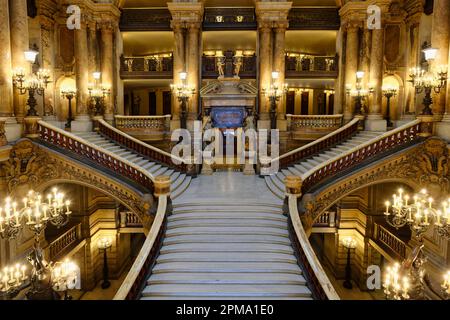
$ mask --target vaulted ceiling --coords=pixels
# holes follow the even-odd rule
[[[253,7],[255,2],[254,0],[204,0],[205,6],[208,7]],[[161,0],[122,0],[121,2],[123,8],[132,8],[155,7],[166,7],[169,1]],[[341,0],[293,0],[293,6],[331,6],[335,7]]]

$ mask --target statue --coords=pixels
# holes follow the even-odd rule
[[[254,116],[253,115],[249,115],[246,119],[246,124],[245,129],[248,130],[250,129],[255,130],[256,126],[255,128]]]
[[[225,78],[224,77],[224,71],[225,61],[224,63],[225,58],[223,57],[219,57],[216,59],[216,63],[219,75],[219,79]]]
[[[234,62],[235,69],[234,70],[234,78],[235,78],[239,79],[240,77],[239,76],[242,65],[242,57],[235,57]]]

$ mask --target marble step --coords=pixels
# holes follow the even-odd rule
[[[169,220],[168,229],[172,229],[188,227],[203,227],[207,228],[214,227],[234,227],[238,228],[255,226],[253,227],[266,227],[287,229],[287,223],[283,220],[281,221],[261,219],[256,220],[254,219],[231,218],[227,219],[209,219],[207,216],[206,218],[185,220]]]
[[[238,227],[234,226],[230,227],[209,227],[189,227],[179,228],[167,230],[166,235],[167,238],[185,235],[197,236],[203,235],[207,236],[211,235],[222,236],[220,235],[228,236],[234,235],[238,238],[243,235],[267,235],[285,237],[289,237],[288,229],[284,229],[269,227],[250,227],[246,226]]]
[[[157,258],[157,263],[191,262],[227,262],[245,262],[276,263],[280,262],[298,264],[296,259],[292,254],[272,253],[262,253],[246,252],[242,253],[230,252],[216,252],[212,253],[196,252],[187,252],[185,253],[172,253],[162,254]]]
[[[298,176],[301,176],[302,174],[301,170],[300,172],[296,167],[289,167],[288,166],[287,171],[291,173],[290,174]]]
[[[156,163],[152,162],[148,161],[150,162],[146,162],[148,163],[146,164],[142,166],[141,166],[143,170],[147,170],[156,165]]]
[[[192,178],[187,176],[184,173],[183,175],[184,177],[182,182],[173,192],[172,190],[171,196],[172,200],[173,200],[177,199],[180,195],[186,191],[190,184]]]
[[[214,297],[250,297],[248,296],[257,297],[311,297],[311,292],[307,287],[295,285],[274,285],[262,284],[257,286],[233,284],[220,284],[216,285],[202,284],[191,285],[167,284],[157,285],[147,286],[142,293],[143,296],[157,296],[161,297],[180,296],[188,297],[191,296]]]
[[[206,212],[187,212],[182,214],[178,213],[172,215],[168,217],[168,222],[181,221],[192,221],[195,223],[202,221],[210,222],[210,220],[213,224],[216,220],[219,223],[224,220],[229,221],[236,222],[236,220],[240,221],[243,223],[255,223],[259,221],[273,221],[280,222],[286,224],[288,218],[280,214],[263,213],[251,212],[242,213],[228,212],[214,212],[208,211]]]
[[[201,234],[199,235],[182,235],[170,237],[166,237],[163,242],[163,245],[183,243],[225,243],[234,244],[238,246],[242,243],[262,243],[289,244],[291,243],[288,237],[269,235],[243,235],[229,234],[225,235],[205,234]]]
[[[155,164],[148,169],[146,169],[147,171],[153,175],[154,175],[154,173],[161,169],[162,167],[163,169],[163,166],[159,164]]]
[[[282,210],[277,208],[261,208],[256,206],[254,207],[243,207],[241,208],[237,207],[225,206],[217,207],[209,206],[205,205],[204,207],[192,207],[174,208],[174,214],[181,214],[195,212],[200,213],[205,212],[209,212],[212,214],[227,212],[225,213],[234,213],[236,217],[244,213],[267,213],[271,214],[278,215],[282,214]]]
[[[280,190],[280,188],[274,184],[272,177],[268,176],[266,176],[265,179],[265,181],[270,191],[276,196],[281,199],[284,199],[285,197],[284,192]]]
[[[167,167],[161,167],[161,168],[153,173],[154,176],[156,177],[164,175],[166,175],[166,172],[170,171],[169,170],[169,168]]]
[[[297,264],[280,262],[276,263],[258,262],[236,262],[176,262],[172,263],[156,264],[152,271],[154,274],[178,272],[191,273],[247,273],[251,274],[264,273],[284,273],[302,275],[301,271]]]
[[[187,275],[183,273],[163,273],[154,275],[147,281],[147,285],[164,284],[229,284],[256,285],[270,284],[279,285],[306,285],[306,280],[302,275],[279,273],[266,273],[268,274],[261,273],[257,274],[245,273],[240,274],[236,273],[232,274],[228,273],[209,273],[205,274],[201,273],[191,273]]]
[[[293,247],[289,244],[272,244],[250,243],[242,243],[238,245],[225,243],[182,243],[178,244],[166,245],[161,248],[160,254],[166,253],[187,252],[220,252],[243,253],[252,252],[275,253],[294,254]]]
[[[303,174],[307,172],[308,171],[310,170],[302,164],[304,163],[302,162],[299,164],[294,165],[295,169],[296,169]]]

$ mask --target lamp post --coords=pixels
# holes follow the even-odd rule
[[[36,109],[37,103],[35,96],[37,94],[43,96],[47,87],[50,82],[50,72],[45,69],[40,69],[38,72],[27,77],[23,68],[18,68],[13,73],[13,84],[17,89],[20,95],[25,95],[28,91],[28,97],[27,104],[29,108],[26,115],[28,117],[35,117],[39,115]],[[39,53],[34,50],[24,51],[25,58],[32,66],[35,62],[36,58]]]
[[[46,262],[43,251],[40,245],[41,235],[49,223],[58,228],[60,228],[68,223],[71,214],[70,207],[71,202],[64,200],[65,195],[61,193],[55,187],[47,196],[44,200],[42,195],[33,191],[29,191],[28,195],[22,201],[23,204],[20,210],[19,205],[9,197],[5,199],[4,207],[0,207],[0,235],[3,239],[10,240],[16,239],[20,232],[26,227],[34,234],[34,244],[33,249],[27,258],[32,266],[30,281],[31,288],[26,295],[29,300],[53,300],[58,298],[58,296],[53,288],[56,279],[53,274],[55,264]],[[9,278],[18,277],[17,270],[12,273],[10,269]],[[25,278],[25,269],[21,268],[22,273],[21,278]],[[2,286],[8,290],[8,286]],[[9,280],[5,283],[7,284],[12,280]]]
[[[106,289],[110,287],[111,284],[109,280],[109,272],[107,258],[107,250],[111,248],[112,246],[112,240],[109,238],[101,238],[98,242],[98,246],[99,250],[103,251],[103,281],[101,285],[102,289]]]
[[[355,101],[355,114],[362,115],[364,114],[364,111],[363,102],[367,97],[370,93],[373,93],[373,88],[369,87],[368,89],[364,89],[362,81],[365,73],[362,71],[357,71],[356,74],[356,80],[355,87],[353,90],[351,85],[347,85],[346,88],[346,92],[348,96],[350,96],[354,97]]]
[[[272,74],[272,79],[270,87],[267,89],[263,89],[263,94],[269,97],[270,103],[270,109],[271,129],[274,130],[277,128],[277,104],[280,100],[283,94],[285,94],[288,90],[288,85],[284,83],[280,89],[278,82],[279,76],[279,72],[274,71]]]
[[[392,87],[385,87],[387,88],[383,88],[383,95],[386,97],[387,101],[387,111],[386,109],[387,116],[386,114],[387,127],[392,127],[392,123],[390,117],[390,102],[391,98],[396,96],[397,92],[397,89]]]
[[[432,109],[430,107],[433,102],[431,95],[432,91],[436,93],[440,93],[441,89],[445,87],[447,80],[447,74],[446,67],[440,66],[438,70],[434,71],[430,70],[424,70],[419,67],[414,68],[410,69],[409,79],[408,82],[411,82],[415,89],[416,94],[425,93],[423,100],[424,109],[422,110],[421,115],[433,115]],[[423,50],[427,62],[433,61],[437,55],[438,49],[432,48],[431,47]]]
[[[74,119],[73,117],[72,106],[72,102],[73,98],[76,96],[76,91],[72,89],[63,89],[62,88],[61,93],[62,98],[64,98],[68,100],[68,117],[66,125],[65,123],[65,128],[71,128],[71,124]]]
[[[181,104],[180,125],[182,129],[187,129],[187,105],[190,98],[196,92],[195,88],[191,87],[187,84],[187,78],[188,74],[185,72],[180,72],[179,77],[180,75],[181,83],[176,85],[171,85],[172,90],[176,95],[178,100]]]
[[[93,116],[97,117],[98,116],[102,116],[103,113],[104,103],[105,98],[110,94],[110,89],[107,88],[100,82],[101,74],[100,72],[94,72],[93,75],[94,80],[94,84],[90,84],[88,88],[90,98],[94,100]]]
[[[356,248],[356,240],[352,237],[347,237],[342,240],[343,247],[344,246],[347,250],[347,260],[345,270],[345,279],[343,285],[344,287],[348,289],[352,289],[353,288],[351,280],[351,250],[352,250]]]

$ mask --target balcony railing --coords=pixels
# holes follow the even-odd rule
[[[68,253],[69,249],[73,249],[75,245],[81,241],[81,223],[71,228],[62,235],[56,239],[51,242],[46,249],[48,252],[48,256],[50,260],[55,261],[62,256]]]
[[[395,235],[381,225],[376,223],[374,225],[374,240],[377,244],[390,250],[401,260],[406,258],[407,248],[407,244]]]
[[[143,225],[141,219],[134,212],[128,211],[123,211],[125,212],[120,212],[120,227],[123,228],[142,228]]]
[[[124,79],[173,79],[173,58],[171,54],[168,56],[129,57],[121,56],[121,77]]]
[[[311,116],[303,115],[287,115],[288,125],[290,131],[293,139],[304,139],[309,140],[322,137],[327,134],[336,130],[342,126],[343,122],[343,115],[309,115]]]
[[[315,227],[327,227],[334,228],[336,225],[336,212],[332,211],[327,211],[320,215],[319,218],[315,221],[314,226]]]
[[[286,57],[286,78],[337,78],[338,74],[338,57],[328,56],[316,56],[300,54],[288,54]]]
[[[147,141],[156,141],[165,140],[166,134],[170,132],[170,123],[171,115],[165,116],[115,116],[116,124],[116,128],[140,140]]]

